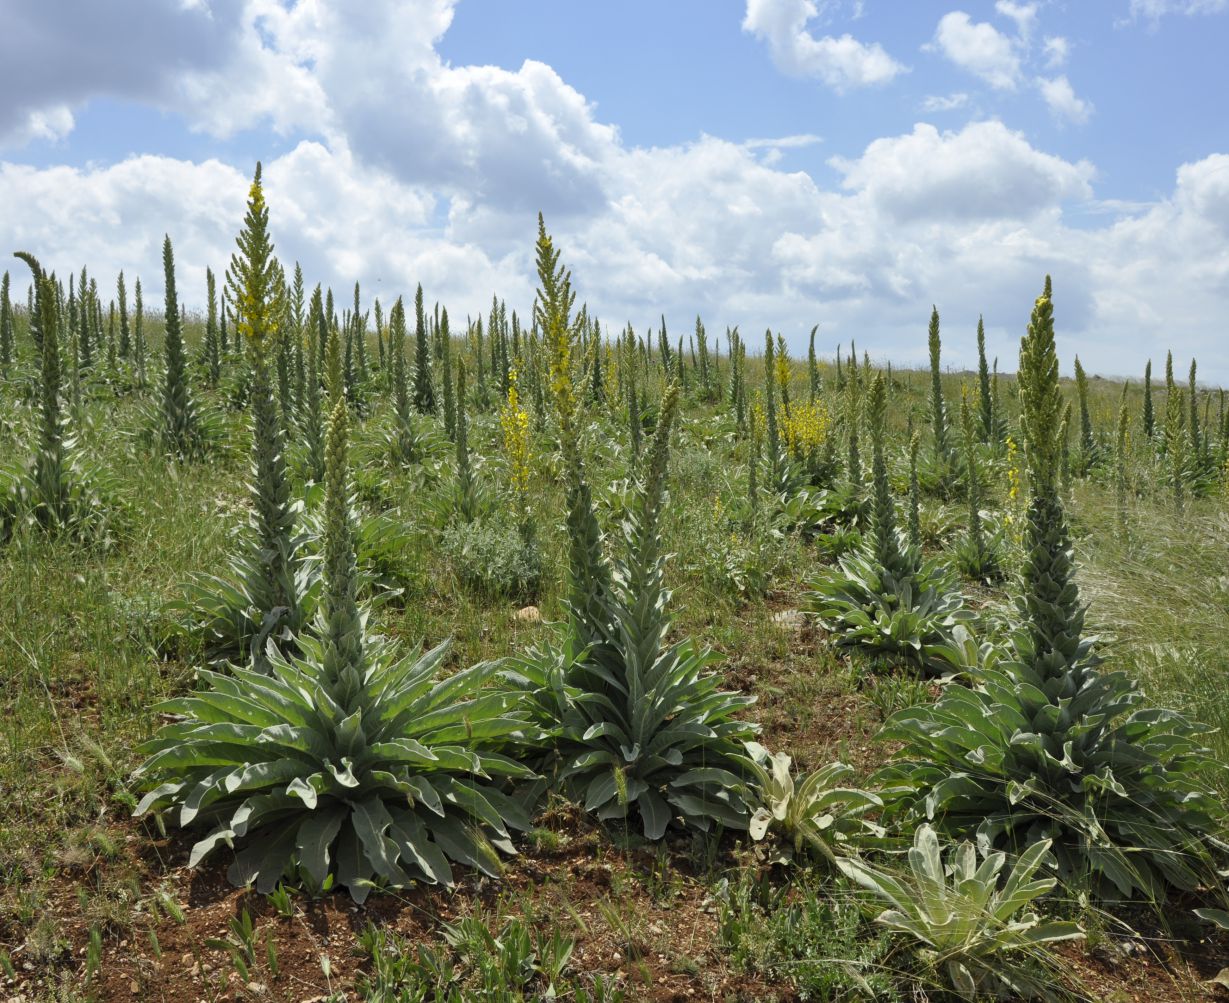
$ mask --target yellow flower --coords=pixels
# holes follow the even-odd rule
[[[501,408],[499,419],[503,437],[503,442],[509,465],[509,475],[513,490],[519,500],[523,503],[527,497],[530,479],[530,463],[531,457],[529,433],[530,424],[528,413],[519,405],[518,380],[517,370],[513,367],[509,373],[509,387],[506,404]]]
[[[829,434],[831,426],[829,412],[822,400],[817,399],[813,402],[795,404],[788,413],[781,418],[782,437],[790,453],[801,462],[816,454],[824,444]]]

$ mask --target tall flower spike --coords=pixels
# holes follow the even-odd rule
[[[251,364],[252,445],[251,450],[252,533],[247,584],[250,596],[267,618],[282,609],[281,616],[290,618],[289,629],[296,631],[301,627],[294,614],[300,607],[296,585],[301,562],[294,540],[295,515],[285,457],[284,425],[272,390],[272,369],[283,309],[278,280],[279,270],[268,231],[269,215],[261,183],[259,163],[250,190],[244,225],[236,241],[238,249],[231,259],[228,282],[236,310],[236,331],[246,344]]]
[[[363,648],[362,625],[356,597],[357,577],[351,516],[348,459],[348,410],[344,395],[335,394],[327,431],[325,469],[325,507],[323,640],[325,669],[337,702],[343,707],[361,684],[363,671]],[[337,342],[335,331],[331,336],[331,345]]]
[[[1044,679],[1054,679],[1069,674],[1083,654],[1081,642],[1084,614],[1073,578],[1073,563],[1069,535],[1060,493],[1061,428],[1064,404],[1059,385],[1059,369],[1054,340],[1053,306],[1048,294],[1037,298],[1020,350],[1019,385],[1021,420],[1029,478],[1029,502],[1022,604],[1031,640],[1031,654],[1034,670]],[[1051,286],[1047,275],[1046,290]]]

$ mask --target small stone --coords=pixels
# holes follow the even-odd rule
[[[140,994],[140,985],[136,980],[132,980],[129,985],[130,990],[133,996]]]
[[[514,617],[519,621],[530,623],[536,623],[541,621],[541,616],[539,608],[534,605],[530,605],[517,610]]]
[[[775,623],[793,630],[800,630],[805,624],[805,616],[798,609],[787,609],[773,614],[772,618]]]

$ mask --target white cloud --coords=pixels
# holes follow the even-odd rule
[[[1038,4],[998,0],[996,10],[998,14],[1011,20],[1016,26],[1016,36],[1008,36],[988,22],[973,22],[964,11],[951,11],[940,19],[933,42],[925,47],[939,50],[949,61],[978,77],[996,90],[1015,90],[1025,78],[1024,65],[1036,65],[1037,53],[1031,39],[1037,23]],[[1087,122],[1093,111],[1093,103],[1077,96],[1067,76],[1063,74],[1049,77],[1037,76],[1032,81],[1053,114],[1062,121],[1079,124]],[[1066,63],[1071,49],[1068,40],[1060,35],[1045,38],[1040,54],[1047,70],[1055,70]],[[929,99],[922,105],[925,111],[942,110],[939,99]]]
[[[969,100],[969,94],[962,92],[956,92],[946,96],[936,95],[930,95],[924,98],[920,106],[922,111],[930,113],[951,111],[965,107]]]
[[[964,11],[952,11],[941,18],[935,34],[935,42],[945,57],[958,66],[975,75],[996,89],[1015,89],[1021,74],[1020,59],[1013,41],[987,22],[974,23]]]
[[[1221,13],[1229,9],[1229,0],[1130,0],[1130,14],[1132,18],[1144,18],[1154,21],[1168,14],[1193,15]]]
[[[1046,68],[1055,69],[1065,64],[1069,58],[1070,50],[1070,44],[1064,36],[1046,37],[1043,50],[1046,60]]]
[[[8,143],[20,147],[33,140],[57,142],[69,135],[75,126],[75,119],[71,109],[65,105],[53,105],[48,107],[35,109],[27,113],[25,122],[11,128],[8,134]]]
[[[898,219],[969,220],[983,218],[1023,219],[1068,201],[1090,197],[1093,168],[1088,162],[1071,163],[1034,149],[1020,133],[1010,131],[998,121],[971,123],[958,132],[940,132],[930,124],[916,124],[912,133],[873,141],[856,161],[834,158],[829,162],[843,173],[842,188],[866,194],[885,212]]]
[[[242,33],[243,0],[214,0],[208,5],[186,5],[175,0],[114,0],[105,4],[82,0],[48,3],[43,0],[7,0],[4,12],[4,30],[0,32],[0,92],[6,96],[0,104],[0,142],[14,146],[42,134],[29,128],[30,117],[56,109],[71,111],[93,97],[102,95],[157,101],[170,100],[179,78],[215,69],[227,62]],[[57,111],[61,127],[68,121]]]
[[[806,27],[820,13],[816,0],[747,0],[743,30],[766,42],[775,65],[783,72],[793,76],[818,78],[838,93],[852,88],[885,84],[908,69],[892,58],[879,43],[865,44],[846,32],[838,37],[827,35],[817,38]]]
[[[1051,79],[1038,78],[1036,84],[1051,112],[1058,118],[1078,124],[1086,123],[1094,110],[1091,103],[1077,96],[1066,76],[1062,75]]]
[[[1017,32],[1022,42],[1027,45],[1030,39],[1037,20],[1038,3],[1017,3],[1010,0],[997,0],[995,7],[997,13],[1015,22]]]
[[[951,360],[969,360],[978,312],[986,313],[991,347],[1011,368],[1019,333],[1046,271],[1054,274],[1063,358],[1075,347],[1094,372],[1136,369],[1171,342],[1180,355],[1205,355],[1222,337],[1220,321],[1229,311],[1229,152],[1181,167],[1171,196],[1121,212],[1093,199],[1094,167],[1047,153],[997,121],[976,122],[948,132],[924,124],[830,159],[842,181],[825,188],[805,172],[780,169],[778,151],[817,141],[810,134],[734,142],[708,136],[686,146],[630,148],[585,98],[545,64],[528,62],[517,69],[445,65],[434,50],[453,13],[449,0],[380,1],[345,7],[346,24],[333,0],[315,0],[282,10],[277,0],[255,0],[240,19],[235,58],[252,66],[252,36],[263,37],[270,94],[261,122],[270,120],[276,95],[318,95],[314,133],[265,166],[277,254],[344,295],[355,279],[386,302],[420,281],[458,319],[486,308],[496,290],[524,314],[532,300],[536,210],[542,206],[582,298],[614,328],[630,320],[641,330],[664,312],[672,326],[686,327],[700,312],[711,330],[738,323],[749,332],[771,324],[798,346],[816,320],[832,341],[853,335],[877,357],[923,362],[928,305],[939,303]],[[0,166],[0,205],[11,206],[5,232],[63,274],[85,263],[106,284],[119,268],[142,277],[151,306],[159,302],[161,233],[175,239],[182,296],[192,306],[203,299],[205,265],[223,266],[240,224],[251,166],[141,156],[100,168]],[[245,121],[241,93],[223,88],[211,129]],[[305,113],[287,100],[286,122]]]

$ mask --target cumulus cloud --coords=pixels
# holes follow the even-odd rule
[[[1014,22],[1020,39],[1027,45],[1037,21],[1038,3],[1018,3],[1011,0],[997,0],[995,6],[996,12]]]
[[[1054,78],[1038,78],[1036,84],[1051,112],[1059,119],[1079,124],[1085,123],[1091,115],[1093,108],[1091,102],[1077,97],[1065,74]]]
[[[954,64],[978,77],[996,89],[1015,89],[1021,74],[1020,59],[1013,41],[988,22],[974,22],[964,11],[952,11],[942,17],[936,30],[935,43],[944,56]]]
[[[89,0],[65,0],[50,5],[42,0],[10,0],[5,6],[4,30],[0,34],[0,92],[6,96],[0,107],[0,139],[12,144],[40,134],[28,127],[32,115],[46,114],[50,108],[70,110],[99,95],[143,99],[168,95],[178,75],[219,67],[227,58],[227,49],[239,40],[244,0],[215,0],[209,5],[185,5],[174,0],[118,0],[103,5]],[[60,110],[59,126],[72,126]]]
[[[820,15],[820,7],[815,0],[747,0],[743,30],[766,42],[775,65],[784,73],[799,77],[817,77],[838,93],[853,88],[887,83],[908,69],[889,55],[879,43],[865,44],[848,33],[839,36],[825,35],[818,38],[808,30],[808,23]]]
[[[994,7],[997,13],[1015,24],[1015,35],[1004,33],[988,22],[975,22],[963,11],[951,11],[940,19],[932,42],[925,47],[939,52],[955,65],[979,78],[996,90],[1013,91],[1026,79],[1025,67],[1043,66],[1051,72],[1067,63],[1071,46],[1066,38],[1059,36],[1047,37],[1038,52],[1032,40],[1038,18],[1039,4],[999,0]],[[1066,75],[1034,76],[1032,82],[1054,116],[1064,122],[1079,124],[1087,122],[1093,111],[1093,103],[1078,96]],[[923,104],[923,110],[942,110],[942,106],[932,106]]]
[[[1069,41],[1064,37],[1056,36],[1046,38],[1043,49],[1047,68],[1053,69],[1062,66],[1067,62],[1070,51]]]
[[[1229,153],[1182,166],[1170,196],[1125,211],[1094,200],[1094,167],[1047,153],[997,121],[976,122],[948,132],[923,124],[829,159],[840,180],[830,187],[776,160],[781,150],[818,141],[810,135],[731,141],[707,135],[688,145],[630,148],[585,98],[545,64],[529,62],[516,69],[445,65],[434,48],[451,21],[452,2],[379,0],[346,10],[358,23],[347,29],[331,0],[282,7],[276,0],[252,0],[239,17],[238,60],[255,37],[272,55],[269,101],[318,89],[319,108],[292,150],[264,164],[277,252],[285,262],[301,260],[308,278],[346,290],[356,279],[385,302],[422,280],[429,299],[440,299],[457,320],[486,308],[494,291],[524,313],[533,297],[532,243],[541,206],[583,298],[612,327],[630,320],[641,330],[664,312],[673,327],[702,314],[709,326],[775,327],[799,346],[816,320],[831,340],[855,336],[879,358],[923,361],[929,305],[939,303],[953,361],[971,347],[978,312],[986,314],[990,344],[1010,369],[1022,325],[1045,272],[1054,273],[1064,357],[1078,336],[1081,356],[1095,372],[1122,370],[1130,353],[1160,355],[1164,338],[1185,355],[1214,343],[1229,301]],[[140,155],[110,166],[36,168],[0,163],[0,205],[7,206],[6,233],[64,274],[86,262],[101,280],[122,268],[144,280],[148,301],[156,304],[161,285],[158,250],[164,230],[175,240],[183,298],[192,306],[203,299],[205,265],[224,265],[240,224],[250,167]],[[239,95],[223,90],[215,128],[244,121]],[[286,120],[304,114],[288,101]],[[1088,206],[1105,210],[1091,226]]]
[[[1072,163],[1034,149],[1021,133],[1013,132],[997,121],[971,123],[958,132],[940,132],[930,124],[917,124],[909,135],[874,140],[857,161],[836,157],[829,162],[843,173],[842,188],[866,195],[886,213],[900,220],[929,219],[943,220],[1004,218],[1023,219],[1071,200],[1091,197],[1092,166],[1086,162]]]

